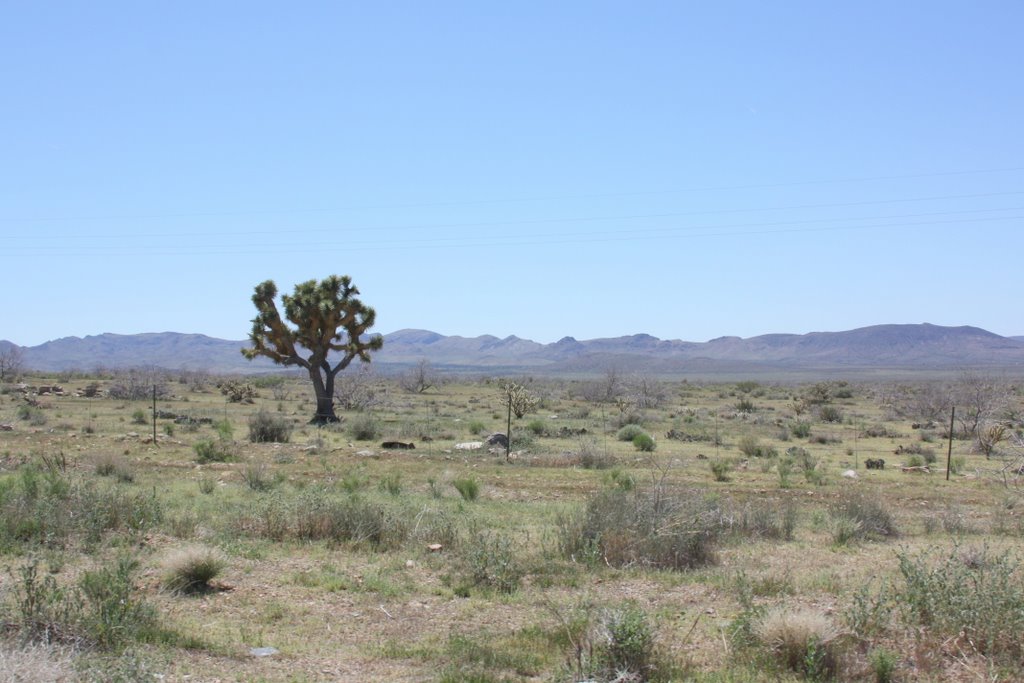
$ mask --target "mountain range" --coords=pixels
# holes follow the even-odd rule
[[[722,337],[705,342],[664,340],[645,334],[580,341],[568,336],[548,345],[513,336],[502,338],[486,335],[475,337],[447,336],[425,330],[405,329],[386,334],[383,349],[373,357],[373,365],[384,372],[397,372],[426,360],[436,369],[453,372],[498,374],[527,372],[548,375],[594,375],[614,369],[671,376],[718,377],[766,375],[835,374],[857,375],[955,371],[970,368],[1024,375],[1024,337],[1004,337],[973,326],[949,327],[924,323],[880,325],[839,332],[815,332],[804,334],[769,334],[748,338]],[[249,362],[239,353],[248,341],[218,339],[199,334],[167,332],[129,335],[105,334],[83,337],[66,337],[30,347],[19,347],[24,367],[40,371],[61,371],[150,367],[203,370],[221,373],[257,373],[279,369],[266,359]],[[0,340],[0,352],[15,344]]]

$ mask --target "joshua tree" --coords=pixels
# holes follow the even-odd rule
[[[281,365],[296,365],[307,369],[315,390],[317,410],[310,423],[321,424],[339,421],[334,411],[334,384],[336,375],[357,358],[363,362],[370,363],[370,352],[380,350],[384,339],[379,335],[364,339],[363,335],[375,323],[375,311],[356,297],[359,293],[349,277],[333,275],[321,281],[312,280],[296,285],[294,294],[281,296],[286,319],[296,327],[289,327],[281,318],[276,305],[277,287],[271,279],[256,286],[252,300],[258,311],[250,334],[251,348],[242,349],[242,353],[251,360],[262,355]]]

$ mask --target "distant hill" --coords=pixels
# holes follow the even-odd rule
[[[374,366],[383,371],[398,371],[426,359],[436,368],[454,371],[498,373],[531,372],[558,375],[583,375],[600,373],[612,367],[622,371],[670,375],[708,376],[821,373],[865,374],[877,371],[944,372],[973,368],[1024,374],[1024,338],[1003,337],[976,327],[945,327],[925,323],[870,326],[842,332],[814,332],[806,334],[769,334],[749,338],[723,337],[702,343],[660,339],[646,334],[579,341],[569,336],[547,345],[513,336],[502,338],[486,335],[475,337],[445,336],[431,331],[406,329],[386,334],[383,350],[374,356]],[[166,332],[131,335],[104,334],[82,338],[68,337],[21,349],[25,367],[43,371],[86,370],[149,366],[170,369],[203,369],[213,372],[236,373],[264,372],[279,369],[264,358],[250,363],[239,352],[248,342],[216,339],[203,335]]]

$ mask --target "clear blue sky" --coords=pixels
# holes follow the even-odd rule
[[[850,329],[880,323],[972,324],[1006,335],[1024,334],[1020,296],[1024,288],[1024,87],[1024,2],[834,2],[364,2],[360,3],[8,2],[0,6],[0,337],[27,346],[70,335],[179,331],[240,340],[248,334],[253,286],[272,278],[283,291],[306,279],[349,273],[378,314],[377,332],[421,327],[450,335],[513,334],[543,342],[643,333],[698,342],[719,336]]]

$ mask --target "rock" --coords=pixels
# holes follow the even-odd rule
[[[13,431],[14,427],[10,424],[0,424],[0,431]]]
[[[457,450],[480,450],[483,446],[483,442],[477,441],[471,442],[464,442],[455,444],[454,448]]]
[[[279,653],[278,649],[271,647],[255,647],[250,649],[250,655],[257,657],[268,657]]]
[[[509,443],[507,435],[503,433],[492,433],[486,440],[486,445],[495,446],[507,447]]]
[[[370,450],[360,450],[355,453],[356,456],[363,457],[374,457],[375,453]]]
[[[853,470],[843,470],[841,477],[849,479],[858,479],[858,474]]]
[[[440,552],[443,548],[442,544],[434,543],[427,546],[428,551],[433,552]]]
[[[389,441],[381,443],[381,449],[396,450],[406,450],[415,449],[415,444],[411,442]]]

